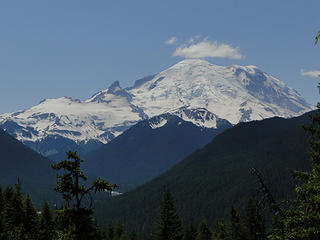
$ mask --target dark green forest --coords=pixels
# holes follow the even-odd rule
[[[260,184],[255,175],[251,173],[251,167],[259,170],[266,184],[276,199],[282,201],[294,197],[294,187],[298,182],[292,178],[288,168],[306,170],[310,169],[307,135],[301,125],[311,124],[307,113],[299,117],[290,119],[275,118],[245,123],[241,123],[217,136],[213,141],[203,148],[195,152],[165,173],[144,185],[134,190],[101,203],[97,203],[95,207],[95,215],[101,225],[113,220],[120,221],[131,230],[135,230],[139,233],[149,234],[155,230],[153,222],[158,213],[158,206],[161,193],[165,188],[169,189],[174,197],[177,211],[184,227],[190,223],[197,225],[205,218],[209,225],[214,225],[216,221],[225,217],[232,205],[242,213],[249,198],[258,199],[263,195],[260,190]],[[268,218],[268,222],[272,221]]]

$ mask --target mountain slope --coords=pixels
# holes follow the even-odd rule
[[[46,156],[58,154],[67,150],[76,148],[84,153],[89,145],[91,150],[102,144],[108,142],[139,121],[183,108],[189,108],[193,109],[204,108],[221,118],[227,120],[233,124],[254,120],[258,120],[275,116],[290,117],[297,116],[312,109],[297,92],[280,81],[254,66],[242,66],[234,65],[227,67],[215,65],[203,60],[195,59],[187,59],[157,74],[136,81],[133,87],[122,89],[118,81],[114,82],[108,89],[98,92],[90,98],[83,101],[75,100],[65,97],[54,99],[46,99],[38,105],[22,111],[13,113],[0,115],[0,126],[10,134]],[[50,144],[52,139],[56,140],[56,144]],[[204,120],[203,127],[207,126]]]
[[[203,148],[193,153],[159,177],[132,191],[116,197],[96,207],[96,213],[99,221],[102,225],[109,221],[118,219],[127,225],[141,233],[148,234],[152,231],[156,219],[161,191],[167,187],[171,190],[175,199],[175,204],[184,224],[192,221],[196,224],[205,217],[211,225],[216,220],[225,216],[231,205],[238,206],[243,206],[248,197],[256,197],[259,185],[255,177],[250,172],[250,168],[254,167],[261,171],[263,178],[278,200],[292,195],[294,183],[291,179],[290,174],[286,169],[290,168],[307,169],[309,164],[307,137],[301,126],[310,122],[306,114],[293,119],[273,118],[245,123],[240,123],[234,127],[225,131],[216,137]]]
[[[34,198],[40,201],[48,196],[47,193],[50,193],[52,197],[53,188],[55,183],[55,174],[51,167],[51,161],[32,150],[0,129],[0,150],[1,154],[0,161],[0,186],[12,185],[16,183],[18,178],[21,180],[23,190],[31,193]]]
[[[110,142],[91,153],[86,156],[85,166],[90,174],[101,176],[121,186],[123,184],[133,186],[143,183],[159,175],[172,166],[197,149],[202,147],[213,139],[218,134],[233,126],[226,120],[221,119],[204,109],[187,109],[183,108],[171,113],[163,114],[138,123]],[[208,126],[208,128],[200,126],[203,120]],[[190,119],[190,121],[184,121],[181,116]]]

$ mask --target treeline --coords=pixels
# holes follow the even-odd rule
[[[244,214],[240,216],[236,209],[232,207],[231,208],[228,218],[225,220],[218,221],[213,228],[210,228],[204,219],[199,225],[197,230],[191,222],[182,232],[181,222],[175,210],[170,192],[166,189],[163,193],[160,206],[160,212],[157,224],[158,230],[153,234],[154,239],[159,240],[169,239],[176,240],[221,240],[225,239],[240,240],[262,240],[267,239],[267,235],[263,213],[258,203],[250,199],[249,200]]]
[[[4,189],[0,188],[0,239],[6,240],[17,239],[27,239],[25,240],[34,239],[53,239],[53,235],[58,235],[58,223],[54,224],[54,221],[52,216],[51,211],[47,203],[44,203],[41,214],[39,214],[34,206],[30,195],[23,196],[21,192],[21,185],[19,181],[13,189],[10,185]]]
[[[75,233],[75,226],[70,220],[72,215],[70,211],[65,208],[56,209],[52,211],[47,202],[44,202],[41,211],[37,211],[29,194],[25,195],[21,193],[21,184],[19,183],[14,187],[9,186],[4,189],[0,187],[0,240],[73,240],[77,239]],[[104,232],[96,225],[95,221],[92,217],[88,217],[85,228],[82,231],[82,235],[81,239],[85,239],[89,240],[93,239],[102,240],[136,240],[138,239],[135,233],[126,234],[123,227],[120,223],[114,226],[110,223]]]

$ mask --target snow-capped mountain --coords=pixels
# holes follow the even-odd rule
[[[168,69],[154,76],[153,79],[129,90],[133,96],[132,103],[138,106],[149,116],[158,115],[173,108],[179,108],[185,106],[191,106],[194,108],[203,107],[234,124],[240,121],[246,121],[262,119],[275,116],[290,117],[299,115],[313,108],[294,90],[275,78],[265,73],[255,66],[242,66],[234,65],[227,67],[214,65],[204,60],[194,59],[189,59],[180,62]]]
[[[217,128],[218,119],[225,119],[234,124],[243,121],[257,120],[275,116],[288,117],[296,116],[313,109],[297,92],[279,80],[271,76],[254,66],[243,66],[233,65],[228,67],[214,65],[204,60],[194,59],[187,59],[155,75],[138,80],[132,87],[123,89],[117,80],[110,87],[95,94],[91,98],[81,101],[64,97],[56,99],[47,99],[28,109],[18,112],[0,115],[0,126],[9,133],[45,155],[50,155],[65,149],[55,149],[50,143],[45,147],[41,144],[51,139],[60,140],[60,145],[65,147],[69,144],[106,143],[139,121],[166,113],[175,114],[186,121],[190,121],[199,126],[210,128]],[[154,127],[161,127],[163,122]]]

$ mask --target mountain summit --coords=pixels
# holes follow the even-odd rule
[[[186,59],[155,75],[149,76],[139,80],[131,88],[122,88],[117,80],[107,89],[94,94],[91,98],[81,101],[64,97],[56,99],[46,99],[39,104],[23,111],[0,115],[0,127],[4,129],[10,134],[45,155],[50,155],[60,151],[52,148],[52,141],[59,142],[61,147],[74,149],[75,146],[102,143],[108,142],[139,121],[166,113],[176,115],[185,120],[207,128],[216,128],[216,122],[220,119],[228,120],[232,124],[278,116],[287,118],[300,115],[313,109],[297,92],[279,80],[267,74],[257,67],[232,65],[227,67],[214,65],[204,60],[194,59]]]
[[[132,103],[141,107],[148,116],[158,115],[173,108],[179,108],[185,106],[191,106],[194,108],[203,107],[234,124],[243,121],[258,120],[275,116],[290,117],[299,115],[312,108],[297,92],[277,79],[267,74],[255,66],[242,66],[234,65],[227,67],[214,65],[204,60],[194,59],[187,59],[154,76],[152,80],[148,81],[136,88],[131,89],[130,92],[133,96]]]

